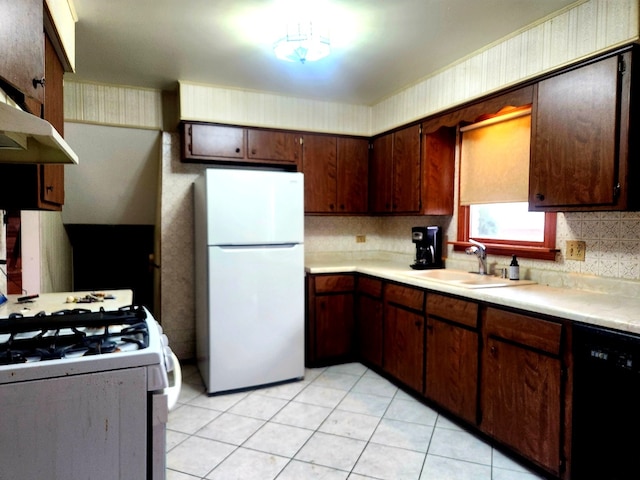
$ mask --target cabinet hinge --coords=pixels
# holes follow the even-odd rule
[[[614,186],[613,191],[613,195],[614,199],[617,199],[619,197],[620,193],[621,187],[620,183],[618,183]]]
[[[618,70],[620,74],[624,74],[626,71],[626,63],[622,57],[619,58],[618,66]]]

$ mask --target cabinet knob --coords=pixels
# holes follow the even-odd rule
[[[45,188],[47,192],[52,192],[54,189],[55,188],[51,185],[47,185]]]
[[[32,83],[34,88],[37,88],[38,86],[39,85],[43,87],[45,87],[45,78],[43,77],[39,79],[37,78],[32,79]]]
[[[495,346],[491,346],[490,348],[490,352],[493,356],[494,355],[497,353],[497,348]]]
[[[236,148],[235,151],[237,153],[239,153],[241,149],[240,148]]]
[[[545,198],[544,194],[539,193],[538,192],[535,196],[537,200],[542,201],[545,199]]]

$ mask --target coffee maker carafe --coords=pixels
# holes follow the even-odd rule
[[[441,238],[441,228],[438,226],[418,226],[412,228],[412,240],[415,245],[416,250],[415,257],[415,263],[411,265],[411,268],[419,270],[428,269],[434,269],[443,268]]]

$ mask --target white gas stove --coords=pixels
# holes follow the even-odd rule
[[[165,479],[165,430],[168,413],[167,394],[168,372],[173,369],[173,356],[160,326],[145,307],[127,305],[131,299],[131,291],[116,291],[105,296],[80,293],[47,294],[23,304],[11,297],[0,308],[0,445],[0,478],[22,479],[43,478],[81,478],[101,480],[131,479]],[[83,303],[76,303],[76,299],[90,299]]]

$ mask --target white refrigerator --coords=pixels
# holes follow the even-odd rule
[[[195,244],[196,346],[198,366],[209,395],[267,385],[302,378],[304,373],[304,243],[303,174],[293,172],[220,168],[209,168],[194,182]]]

